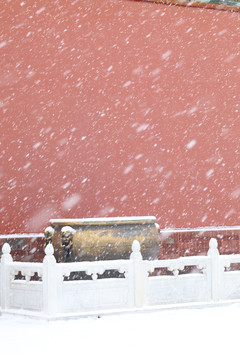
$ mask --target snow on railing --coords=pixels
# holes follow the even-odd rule
[[[209,244],[208,256],[193,256],[164,260],[142,260],[139,241],[135,240],[132,245],[132,251],[130,259],[87,262],[57,263],[54,254],[53,246],[49,244],[46,248],[43,263],[14,262],[10,254],[11,250],[9,244],[5,243],[2,248],[2,254],[0,268],[0,304],[2,312],[29,312],[33,315],[41,315],[47,317],[52,317],[88,314],[105,311],[122,311],[128,309],[142,308],[172,304],[203,302],[240,299],[240,272],[235,264],[240,264],[240,255],[219,255],[217,240],[212,238]]]

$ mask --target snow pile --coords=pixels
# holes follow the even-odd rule
[[[84,318],[75,320],[48,322],[3,315],[0,320],[1,358],[21,360],[51,358],[53,355],[55,359],[102,359],[106,360],[143,359],[164,359],[168,360],[182,359],[186,360],[225,359],[235,358],[239,351],[239,336],[238,325],[240,321],[240,304],[194,309],[174,309],[148,313],[107,316],[100,318]]]

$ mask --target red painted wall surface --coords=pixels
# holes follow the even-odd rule
[[[4,243],[8,243],[11,248],[11,255],[14,261],[37,262],[42,262],[44,258],[45,254],[44,250],[45,248],[45,240],[43,234],[22,234],[20,238],[18,233],[16,237],[14,237],[15,233],[14,235],[9,235],[5,237],[0,235],[0,258],[2,254],[2,247]]]
[[[239,225],[240,196],[239,119],[240,70],[240,13],[171,6],[143,2],[112,0],[12,1],[2,0],[0,6],[0,97],[1,123],[0,140],[0,233],[29,232],[41,232],[47,225],[50,218],[75,217],[155,215],[161,228],[230,225]]]
[[[209,248],[209,243],[212,237],[213,238],[217,239],[219,252],[221,255],[232,254],[240,254],[240,227],[234,229],[230,227],[222,228],[209,228],[205,227],[200,229],[189,229],[185,231],[182,228],[180,231],[176,230],[164,230],[160,233],[161,241],[161,246],[159,252],[158,259],[164,259],[175,258],[187,256],[207,255]]]

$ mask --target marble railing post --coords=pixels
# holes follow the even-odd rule
[[[216,239],[215,238],[211,238],[209,244],[208,256],[211,258],[211,300],[215,301],[219,301],[220,293],[220,255],[218,249],[218,243]]]
[[[140,245],[138,241],[134,239],[132,246],[132,252],[130,256],[130,260],[132,260],[132,270],[133,282],[134,306],[137,307],[142,307],[144,304],[144,291],[143,270],[143,263],[142,256],[140,250]]]
[[[9,296],[10,278],[10,274],[9,270],[7,266],[8,263],[12,263],[13,261],[11,254],[10,255],[11,249],[9,243],[5,243],[2,248],[2,252],[0,268],[0,291],[1,295],[0,298],[0,304],[2,309],[7,309],[9,305]]]
[[[54,250],[52,244],[48,244],[45,249],[45,256],[43,262],[43,274],[42,278],[43,284],[43,312],[47,315],[55,315],[58,311],[58,306],[59,302],[57,290],[58,288],[58,284],[57,267],[56,260],[53,254]]]

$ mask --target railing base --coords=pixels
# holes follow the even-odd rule
[[[90,317],[95,318],[100,318],[106,316],[126,315],[131,314],[135,315],[138,314],[150,313],[154,312],[179,310],[188,309],[190,310],[195,309],[214,308],[230,306],[230,305],[237,304],[240,306],[240,300],[225,300],[227,301],[209,302],[194,302],[190,303],[170,304],[154,306],[146,306],[141,308],[121,309],[102,310],[96,311],[83,312],[75,313],[69,313],[53,315],[46,315],[41,312],[13,309],[0,309],[0,316],[4,317],[7,316],[21,317],[39,320],[51,321],[64,320],[71,320]]]

